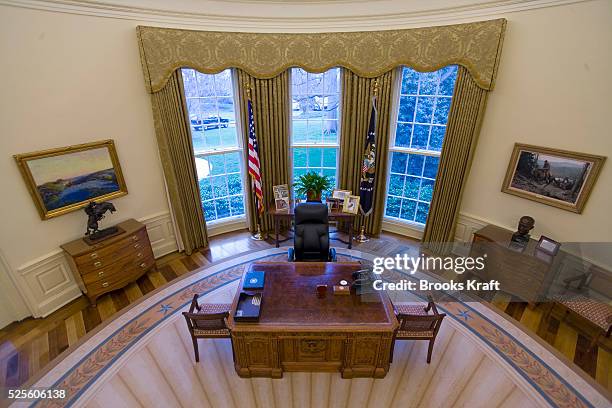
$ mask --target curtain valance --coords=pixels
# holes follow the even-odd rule
[[[433,71],[450,64],[465,66],[480,89],[489,90],[493,89],[506,22],[505,18],[472,23],[412,29],[359,32],[303,33],[249,33],[198,31],[141,26],[137,27],[140,52],[146,86],[150,94],[160,91],[177,68],[189,67],[205,73],[216,73],[228,68],[239,68],[255,77],[264,79],[274,77],[290,67],[297,66],[313,72],[322,72],[334,66],[345,67],[361,77],[374,78],[402,64],[420,71]]]

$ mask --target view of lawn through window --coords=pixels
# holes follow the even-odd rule
[[[302,174],[313,171],[331,178],[334,186],[337,182],[336,178],[339,143],[340,89],[340,68],[334,68],[319,74],[309,73],[300,68],[293,68],[291,72],[292,112],[291,145],[293,155],[293,182]],[[323,196],[331,195],[331,191],[324,191]]]
[[[405,67],[402,73],[398,107],[396,132],[390,143],[390,173],[389,173],[385,216],[425,225],[428,214],[436,176],[457,73],[457,66],[448,66],[434,72],[421,73]]]
[[[241,172],[242,149],[236,127],[236,115],[233,97],[234,93],[233,88],[232,73],[229,69],[213,75],[203,74],[192,69],[182,69],[182,73],[189,117],[203,210],[207,222],[245,215],[243,188],[243,180]]]

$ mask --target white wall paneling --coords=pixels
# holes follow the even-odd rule
[[[24,296],[25,301],[34,317],[44,317],[81,295],[81,292],[74,278],[67,260],[62,251],[59,249],[23,265],[17,269],[16,282]],[[158,258],[177,249],[173,228],[169,213],[165,212],[142,218],[138,220],[146,225],[154,255]]]

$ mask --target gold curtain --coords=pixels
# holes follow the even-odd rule
[[[351,190],[354,195],[359,195],[359,188],[364,150],[366,145],[365,140],[368,130],[374,92],[374,82],[378,81],[377,110],[376,143],[376,155],[375,159],[376,167],[373,211],[366,219],[365,226],[367,235],[378,235],[381,230],[386,192],[386,178],[389,142],[389,128],[391,111],[392,91],[396,70],[389,71],[375,78],[364,78],[346,69],[342,69],[342,102],[339,171],[339,185],[341,189]],[[360,214],[355,223],[355,228],[363,222]]]
[[[289,75],[289,71],[284,71],[279,75],[270,79],[258,79],[237,68],[238,86],[244,148],[244,161],[246,170],[248,161],[248,130],[247,85],[250,92],[254,116],[255,128],[258,143],[262,183],[263,199],[266,210],[274,207],[273,185],[290,184],[289,157],[289,123],[291,115]],[[256,229],[258,215],[252,190],[249,175],[245,187],[247,194],[247,204],[249,211],[249,227],[252,232]],[[264,214],[261,218],[261,227],[263,231],[269,231],[273,229],[273,221],[271,216]]]
[[[450,248],[445,243],[453,242],[455,230],[456,221],[461,203],[461,199],[471,164],[479,133],[487,97],[487,91],[478,87],[468,70],[460,66],[459,68],[441,154],[438,172],[427,221],[422,240],[431,251],[441,253]]]
[[[254,33],[202,31],[140,26],[136,27],[145,83],[150,93],[162,88],[173,71],[181,67],[189,67],[205,73],[216,73],[228,68],[238,68],[258,78],[272,78],[291,67],[299,66],[311,72],[323,72],[332,67],[344,67],[363,77],[373,78],[401,65],[413,67],[419,71],[434,71],[446,65],[457,64],[467,68],[481,88],[489,90],[493,88],[506,24],[505,18],[470,23],[396,30],[314,33]]]
[[[200,194],[191,135],[189,127],[188,114],[183,88],[182,77],[180,70],[175,70],[163,89],[151,95],[155,128],[160,156],[173,213],[182,241],[185,252],[189,255],[197,248],[208,246],[207,232],[201,205]]]

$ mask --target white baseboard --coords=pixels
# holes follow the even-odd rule
[[[18,286],[30,311],[34,317],[44,317],[81,295],[81,292],[75,280],[67,260],[62,251],[59,249],[27,263],[17,269],[15,276],[15,282]],[[146,226],[155,259],[177,250],[177,246],[172,222],[169,212],[163,212],[138,219]]]

